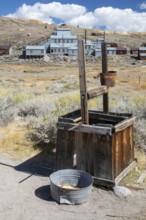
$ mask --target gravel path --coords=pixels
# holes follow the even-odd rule
[[[42,172],[43,168],[37,173],[41,173],[44,175],[36,175],[34,169],[30,172],[31,169],[21,169],[22,165],[28,163],[17,162],[9,159],[7,155],[3,156],[1,154],[0,161],[0,220],[67,220],[77,220],[81,219],[88,220],[92,220],[96,219],[100,220],[110,220],[114,219],[122,220],[128,219],[135,220],[139,219],[142,220],[146,219],[146,192],[142,190],[136,191],[132,191],[133,194],[134,195],[126,198],[120,198],[115,195],[112,191],[108,191],[98,188],[93,188],[90,198],[88,202],[81,205],[60,205],[51,199],[50,195],[49,182],[49,178]],[[29,168],[37,167],[37,164],[33,164],[29,159]]]

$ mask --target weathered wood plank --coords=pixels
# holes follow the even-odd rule
[[[64,130],[65,129],[74,131],[79,132],[92,133],[106,135],[112,135],[112,128],[110,127],[100,126],[96,126],[90,125],[80,124],[78,125],[74,123],[75,124],[69,123],[59,122],[57,125],[58,129]]]
[[[96,138],[96,144],[94,144],[94,176],[98,177],[99,178],[107,179],[112,180],[112,161],[111,138],[110,136],[102,135],[98,135]]]
[[[118,124],[114,126],[115,132],[115,133],[123,130],[132,125],[133,125],[134,121],[135,123],[136,117],[131,117],[133,118],[127,119],[125,120],[120,123],[118,123]]]
[[[142,184],[144,181],[146,177],[146,171],[144,171],[140,176],[137,181],[137,184]]]
[[[84,55],[85,57],[84,50],[84,44],[83,40],[79,40],[78,43],[78,52],[79,68],[79,73],[80,89],[80,94],[81,108],[81,112],[82,122],[83,124],[87,124],[89,123],[88,110],[88,104],[87,93],[86,76],[85,66],[85,62]]]
[[[80,169],[85,171],[91,174],[92,176],[94,173],[94,167],[93,160],[94,156],[93,151],[93,144],[94,134],[80,133],[76,133],[76,139],[77,155],[77,169]]]
[[[72,119],[74,120],[72,121],[76,123],[81,122],[81,117],[79,117],[74,119]]]
[[[108,69],[107,54],[107,46],[106,42],[103,42],[102,45],[102,73],[104,74],[108,74]],[[104,94],[103,95],[103,110],[105,113],[109,113],[109,103],[108,92]]]
[[[115,184],[118,185],[121,180],[135,167],[136,163],[136,161],[133,161],[130,165],[123,170],[115,179]]]
[[[120,121],[121,120],[122,121],[126,119],[128,119],[128,117],[124,116],[113,115],[101,113],[99,111],[99,113],[95,111],[91,111],[90,109],[89,114],[89,118],[93,118],[96,119],[100,118],[104,120],[105,119],[111,119],[116,121]]]
[[[88,100],[96,97],[101,95],[105,93],[107,93],[107,91],[108,91],[106,86],[101,86],[101,87],[89,90],[88,92],[87,90],[87,96]]]
[[[75,123],[74,122],[74,120],[70,118],[68,118],[60,117],[58,121],[61,122]]]
[[[93,176],[92,179],[93,177],[93,184],[97,186],[103,186],[110,187],[114,187],[115,186],[115,182],[116,181],[107,179],[96,177]]]
[[[115,163],[115,175],[113,176],[117,177],[121,171],[122,169],[121,170],[122,162],[122,132],[118,132],[117,134],[116,132],[115,139],[116,139],[115,142],[115,153],[114,157]]]
[[[75,147],[75,140],[74,142],[75,137],[73,136],[75,136],[74,132],[68,132],[67,130],[61,131],[63,130],[58,130],[57,137],[57,141],[56,158],[56,169],[60,169],[73,168],[73,158]]]
[[[104,113],[103,111],[89,110],[89,113],[93,113],[91,112],[103,115],[107,115],[108,117],[108,115],[113,116],[120,116],[124,117],[129,118],[133,116],[131,113],[120,113],[114,112]]]

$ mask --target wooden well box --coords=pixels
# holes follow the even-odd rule
[[[59,118],[57,126],[58,130],[57,135],[57,150],[56,154],[57,156],[56,161],[57,169],[73,168],[75,164],[76,168],[87,172],[91,174],[95,178],[95,182],[108,185],[113,184],[121,180],[127,173],[131,166],[133,166],[134,160],[134,145],[133,130],[133,126],[135,119],[131,114],[122,114],[112,113],[106,114],[102,112],[89,110],[89,124],[87,125],[81,123],[81,111],[77,109],[77,111],[70,113]],[[76,155],[76,161],[74,165],[74,155]]]

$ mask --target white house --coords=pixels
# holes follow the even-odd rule
[[[44,46],[36,45],[29,45],[25,47],[23,53],[26,58],[39,58],[44,57],[44,56],[46,52],[45,51],[45,47]]]

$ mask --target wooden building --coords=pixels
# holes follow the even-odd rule
[[[43,46],[33,45],[30,45],[26,46],[23,52],[24,57],[27,58],[43,58],[45,54],[45,47]]]
[[[139,47],[138,50],[138,59],[141,60],[146,60],[146,47]]]
[[[131,48],[130,50],[130,54],[138,54],[138,48]]]
[[[116,54],[118,55],[122,55],[127,54],[127,48],[119,47],[117,47],[116,50]]]
[[[12,46],[8,45],[0,45],[0,56],[7,55],[12,55]]]

